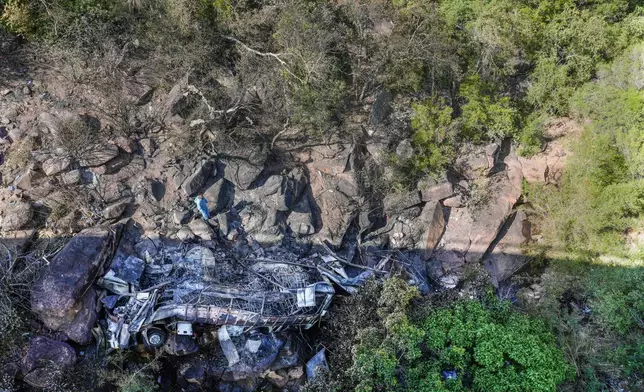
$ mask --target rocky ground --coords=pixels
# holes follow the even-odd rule
[[[194,102],[199,102],[199,94],[184,79],[165,90],[141,68],[124,78],[122,94],[129,110],[126,125],[101,110],[102,97],[93,90],[65,90],[64,75],[44,68],[11,68],[10,78],[0,79],[0,243],[15,253],[26,250],[34,238],[72,237],[83,231],[89,240],[79,242],[84,260],[71,259],[56,273],[70,277],[66,290],[49,290],[65,294],[65,298],[37,298],[31,303],[47,334],[32,339],[15,374],[34,387],[44,387],[52,374],[37,365],[43,358],[54,362],[59,370],[74,365],[79,346],[90,343],[100,304],[93,286],[98,260],[113,244],[110,231],[98,228],[130,220],[138,233],[130,251],[143,259],[165,242],[213,242],[231,237],[236,219],[263,248],[284,249],[304,256],[325,244],[346,258],[371,267],[377,260],[369,258],[364,250],[396,249],[425,267],[432,290],[457,289],[467,265],[481,263],[497,288],[525,265],[524,246],[533,240],[527,209],[522,200],[522,183],[558,183],[568,153],[567,141],[577,133],[577,125],[564,117],[551,125],[543,151],[531,158],[518,157],[511,139],[466,149],[440,179],[422,181],[417,189],[395,192],[379,186],[391,176],[387,156],[409,153],[405,114],[387,92],[375,95],[347,126],[357,128],[352,143],[333,139],[313,145],[288,143],[275,139],[252,145],[239,145],[210,136],[202,118],[194,118]],[[261,366],[232,372],[213,358],[219,354],[208,351],[193,354],[176,369],[185,388],[207,385],[217,375],[231,388],[255,389],[259,384],[245,385],[250,373],[260,374],[279,389],[301,384],[306,377],[297,341],[290,335],[271,335],[265,347],[271,347]],[[219,223],[219,232],[197,217],[193,197],[202,192]],[[196,132],[213,147],[206,153],[182,155],[183,144],[195,141],[175,136]],[[71,124],[82,124],[82,129],[97,135],[74,134]],[[229,89],[221,79],[219,88]]]

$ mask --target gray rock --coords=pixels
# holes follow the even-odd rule
[[[139,142],[143,150],[143,151],[147,157],[152,157],[156,149],[156,147],[153,139],[149,138],[145,138],[140,140],[139,141]]]
[[[187,223],[191,216],[191,211],[187,210],[177,210],[173,212],[173,219],[174,223],[178,225],[182,225]]]
[[[127,137],[123,136],[118,136],[111,139],[112,143],[124,151],[129,154],[136,152],[137,148],[135,141]]]
[[[112,144],[106,144],[104,145],[96,145],[84,152],[82,156],[79,161],[80,165],[84,167],[95,167],[103,165],[109,161],[115,158],[119,155],[119,150],[117,146]]]
[[[486,146],[477,146],[465,151],[459,156],[454,165],[454,169],[462,176],[468,180],[472,180],[486,175],[491,171],[495,164],[496,155],[499,148],[499,144],[493,143]]]
[[[264,168],[262,166],[254,165],[242,159],[231,159],[222,160],[225,165],[224,173],[224,177],[242,190],[247,190],[258,177]]]
[[[107,260],[111,259],[121,227],[117,225],[112,227],[101,226],[83,230],[72,239],[51,261],[48,267],[33,287],[31,295],[31,309],[42,321],[47,328],[67,333],[75,338],[79,344],[87,344],[91,339],[91,329],[94,325],[89,325],[87,316],[89,299],[92,294],[87,294],[96,277],[102,269]]]
[[[18,200],[13,200],[6,204],[1,214],[2,218],[0,222],[0,228],[4,231],[10,231],[22,229],[31,222],[33,215],[33,211],[31,206],[29,203]]]
[[[198,237],[205,241],[209,241],[213,240],[214,236],[214,232],[211,226],[206,222],[201,219],[196,219],[189,223],[189,227],[192,232]]]
[[[303,196],[288,217],[287,223],[293,233],[298,236],[305,236],[314,234],[316,229],[313,215],[307,198]]]
[[[201,163],[193,173],[193,174],[183,181],[181,186],[183,190],[187,196],[193,196],[197,194],[203,187],[206,183],[207,179],[212,175],[216,175],[216,171],[212,162],[206,161]]]
[[[47,176],[51,176],[66,171],[69,167],[71,163],[70,159],[66,157],[54,157],[49,158],[42,163],[43,170]]]
[[[234,185],[224,178],[220,178],[203,192],[205,199],[209,202],[209,207],[212,213],[216,214],[230,207],[234,200]]]
[[[415,190],[407,192],[403,193],[391,193],[385,196],[385,198],[383,202],[384,206],[384,211],[389,214],[396,214],[401,212],[406,209],[416,206],[422,203],[420,191]]]
[[[371,122],[372,126],[376,126],[381,124],[391,113],[392,109],[391,105],[393,98],[392,94],[387,90],[379,92],[373,104],[371,114]]]
[[[455,208],[459,208],[465,205],[462,196],[458,195],[455,196],[451,197],[444,200],[443,201],[443,205],[446,207]]]
[[[9,129],[8,134],[9,138],[14,142],[20,141],[20,140],[24,139],[25,135],[25,133],[19,128],[12,128],[14,129]]]
[[[423,257],[426,261],[430,258],[435,248],[438,244],[442,236],[445,226],[445,220],[443,210],[441,204],[436,201],[426,203],[421,214],[415,223],[417,228],[416,231],[418,234],[415,240],[416,246],[415,244],[416,249],[420,249]]]
[[[39,176],[36,172],[33,162],[23,169],[19,177],[14,183],[16,187],[26,191],[32,190],[36,181]]]
[[[140,81],[135,78],[130,78],[125,81],[123,86],[125,95],[132,104],[136,106],[141,106],[149,103],[152,98],[155,89],[151,86],[147,85],[141,81]]]
[[[61,126],[59,119],[51,114],[46,112],[39,113],[38,119],[41,125],[42,125],[52,133],[57,134]]]
[[[108,206],[104,209],[102,214],[105,219],[115,219],[120,217],[126,210],[129,203],[128,201],[119,201]]]
[[[439,201],[448,198],[454,194],[453,185],[449,182],[442,182],[442,183],[429,187],[421,191],[421,197],[423,201],[428,202],[435,201]]]
[[[189,104],[188,98],[186,94],[184,94],[184,85],[183,80],[173,86],[171,90],[168,94],[167,98],[164,105],[166,111],[169,116],[181,115],[185,114],[185,110]]]
[[[182,241],[189,241],[194,239],[195,237],[194,233],[192,232],[190,228],[186,227],[182,227],[176,234],[177,238]]]
[[[396,155],[402,159],[407,159],[411,158],[414,154],[414,150],[411,141],[408,139],[404,139],[406,140],[401,141],[396,148]]]
[[[24,376],[24,381],[28,384],[37,388],[46,388],[53,387],[58,379],[64,371],[72,367],[76,361],[76,355],[75,351],[69,344],[41,336],[35,336],[30,340],[27,352],[20,363],[21,372]]]

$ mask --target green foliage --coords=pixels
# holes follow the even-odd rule
[[[621,49],[614,46],[617,30],[600,16],[589,11],[582,11],[573,6],[566,6],[563,10],[552,16],[548,22],[543,33],[545,41],[536,62],[535,69],[531,76],[532,84],[528,92],[528,101],[536,107],[548,113],[556,115],[565,115],[568,110],[568,101],[576,89],[593,77],[599,64],[611,58]]]
[[[28,37],[32,36],[38,30],[38,25],[32,3],[27,0],[8,0],[3,6],[2,13],[0,17],[0,22],[6,26],[11,31],[17,34]]]
[[[602,268],[597,268],[590,272],[590,280],[594,283],[589,286],[591,299],[590,306],[595,312],[601,324],[623,335],[642,327],[644,318],[644,293],[641,289],[644,285],[644,269],[640,268],[626,269],[614,268],[610,269]]]
[[[644,123],[644,96],[637,88],[642,75],[636,72],[641,66],[642,47],[635,47],[616,60],[613,66],[602,71],[601,80],[583,86],[575,95],[572,104],[577,114],[591,121],[585,128],[580,141],[573,147],[574,155],[570,158],[559,192],[549,192],[542,204],[550,207],[550,218],[554,223],[559,245],[568,250],[592,255],[605,254],[623,256],[625,251],[623,246],[625,230],[637,226],[638,219],[644,212]]]
[[[410,302],[417,294],[405,288],[406,284],[398,279],[390,279],[383,289],[378,312],[383,319],[384,330],[369,328],[360,332],[360,339],[354,350],[354,364],[350,371],[357,383],[355,390],[360,392],[379,391],[506,391],[511,390],[556,391],[556,386],[571,377],[570,367],[564,360],[560,349],[556,346],[554,337],[543,322],[514,312],[510,309],[508,304],[492,299],[486,304],[476,301],[457,302],[454,306],[432,310],[419,321],[408,318]],[[444,380],[440,371],[454,369],[459,376],[456,380]]]
[[[512,136],[516,133],[517,113],[512,106],[509,97],[499,97],[495,92],[492,87],[482,81],[478,75],[474,75],[462,83],[460,90],[460,95],[464,98],[466,103],[461,106],[462,114],[463,132],[466,137],[471,140],[479,141],[487,139],[502,138]]]
[[[401,0],[393,2],[393,8],[387,7],[383,18],[392,19],[393,31],[376,42],[376,57],[384,63],[384,68],[377,77],[382,82],[390,89],[395,92],[418,92],[426,86],[433,94],[438,87],[450,86],[452,79],[458,74],[457,59],[452,49],[455,44],[449,36],[443,22],[436,9],[436,4],[431,2],[412,0]]]
[[[454,139],[455,129],[452,119],[452,109],[437,99],[431,99],[411,105],[414,112],[411,125],[413,130],[412,143],[415,152],[412,158],[404,164],[406,172],[414,179],[424,175],[437,175],[452,161],[454,154]]]
[[[519,133],[517,138],[520,145],[518,152],[519,155],[524,156],[531,156],[536,154],[540,151],[543,144],[543,130],[548,118],[543,115],[533,114],[528,118]]]
[[[293,6],[284,8],[280,14],[273,37],[277,46],[282,50],[289,53],[283,66],[282,75],[289,83],[292,108],[292,120],[302,126],[322,132],[328,128],[346,92],[346,84],[342,74],[342,65],[340,59],[335,56],[341,41],[342,25],[335,17],[331,9],[323,3],[296,2]]]
[[[564,352],[567,360],[575,367],[578,379],[566,389],[585,391],[604,391],[608,388],[606,384],[608,380],[624,380],[633,389],[637,390],[643,385],[644,377],[641,370],[644,362],[643,347],[644,337],[641,332],[644,311],[640,287],[644,278],[644,269],[640,267],[622,267],[593,264],[583,259],[552,259],[547,271],[541,278],[541,283],[548,294],[537,303],[530,310],[544,318],[554,328],[560,346],[565,348]]]

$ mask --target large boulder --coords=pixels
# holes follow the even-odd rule
[[[249,161],[242,159],[229,158],[221,161],[225,165],[224,172],[224,177],[231,182],[237,187],[242,190],[248,189],[259,176],[263,169],[262,165],[252,163]]]
[[[515,273],[527,262],[528,258],[523,253],[522,247],[530,240],[530,224],[524,211],[519,210],[508,221],[499,236],[501,237],[491,250],[484,260],[484,266],[490,273],[493,285],[496,287]]]
[[[47,176],[51,176],[63,172],[67,170],[71,164],[71,160],[67,157],[60,157],[54,156],[45,160],[42,164],[43,170]]]
[[[474,223],[471,229],[470,241],[471,241],[466,257],[467,262],[475,261],[479,261],[497,236],[501,228],[505,222],[522,193],[522,182],[523,178],[521,165],[516,155],[512,151],[504,160],[505,166],[505,170],[499,173],[493,177],[490,185],[488,191],[490,199],[487,205],[476,211]]]
[[[219,178],[203,192],[206,200],[208,201],[211,212],[218,213],[230,207],[233,203],[235,190],[233,184],[229,181],[223,178]]]
[[[75,351],[69,344],[41,336],[36,336],[31,339],[26,353],[21,362],[20,366],[24,381],[31,386],[38,388],[46,388],[53,387],[58,379],[64,371],[72,367],[76,361],[76,355]]]
[[[89,320],[96,315],[92,308],[96,296],[92,286],[96,277],[102,273],[105,262],[111,259],[122,227],[118,226],[109,227],[102,226],[86,229],[78,234],[52,259],[50,264],[41,277],[33,287],[31,295],[31,307],[34,312],[48,328],[66,333],[73,340],[80,344],[88,344],[91,340],[91,329],[93,325]]]
[[[465,262],[473,262],[481,260],[498,235],[521,194],[521,186],[523,177],[519,161],[513,150],[508,155],[504,160],[504,169],[483,180],[484,185],[475,191],[484,194],[483,203],[479,204],[469,203],[460,207],[451,208],[447,225],[436,251],[432,256],[430,268],[435,279],[440,279],[446,287],[455,287],[459,280],[459,275],[462,271]],[[478,171],[471,171],[469,174],[489,172],[494,165],[490,162],[484,164],[482,159]]]
[[[129,201],[119,201],[108,206],[104,209],[102,214],[104,218],[109,220],[119,218],[125,211],[129,205]]]
[[[300,155],[301,162],[305,164],[308,172],[312,197],[308,200],[313,202],[310,207],[315,216],[315,220],[319,226],[316,230],[320,240],[327,241],[335,246],[340,245],[345,234],[351,223],[358,213],[359,198],[357,182],[355,176],[354,147],[350,145],[336,144],[331,144],[323,146],[318,146],[306,151]]]
[[[274,175],[269,177],[261,189],[264,197],[264,203],[270,208],[277,211],[287,211],[292,210],[300,199],[304,191],[308,181],[304,173],[303,169],[298,167],[292,170],[286,175]]]
[[[210,161],[205,161],[198,165],[195,171],[187,178],[182,182],[181,186],[183,190],[187,196],[194,196],[203,188],[207,181],[210,176],[216,174],[213,172],[214,168],[214,164]]]
[[[0,214],[0,229],[4,231],[10,231],[22,229],[31,222],[33,215],[33,211],[31,205],[27,202],[19,200],[10,200],[4,207]]]
[[[500,147],[497,143],[494,143],[484,146],[471,147],[462,152],[462,153],[457,159],[454,165],[456,172],[466,179],[471,180],[487,175],[494,167],[495,163]]]
[[[109,161],[115,158],[119,155],[119,150],[117,146],[112,144],[104,144],[102,145],[98,145],[92,146],[85,151],[84,151],[82,156],[79,160],[80,165],[84,167],[97,167],[103,165]]]
[[[417,224],[415,244],[416,248],[421,250],[423,259],[428,260],[431,256],[435,248],[438,244],[442,236],[445,226],[445,219],[443,209],[440,203],[435,201],[426,203],[418,220]]]
[[[428,202],[435,201],[439,201],[448,198],[454,194],[454,190],[453,186],[450,182],[446,181],[426,188],[421,190],[421,197],[423,201]]]

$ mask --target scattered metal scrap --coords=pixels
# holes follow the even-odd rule
[[[245,331],[260,327],[269,327],[272,331],[295,327],[310,328],[325,314],[335,293],[334,285],[351,294],[355,293],[368,278],[387,276],[395,269],[408,271],[411,282],[420,282],[411,268],[394,253],[383,254],[380,261],[372,267],[352,263],[338,256],[327,247],[323,246],[323,253],[301,258],[292,253],[281,250],[271,258],[263,251],[240,259],[232,252],[218,248],[214,250],[198,244],[182,245],[172,248],[167,248],[154,257],[147,255],[145,260],[132,256],[114,262],[110,270],[98,281],[98,285],[110,293],[102,298],[107,314],[107,340],[111,348],[127,348],[140,337],[148,347],[159,347],[163,345],[168,332],[185,334],[186,330],[192,331],[192,323],[219,326],[239,326]]]

